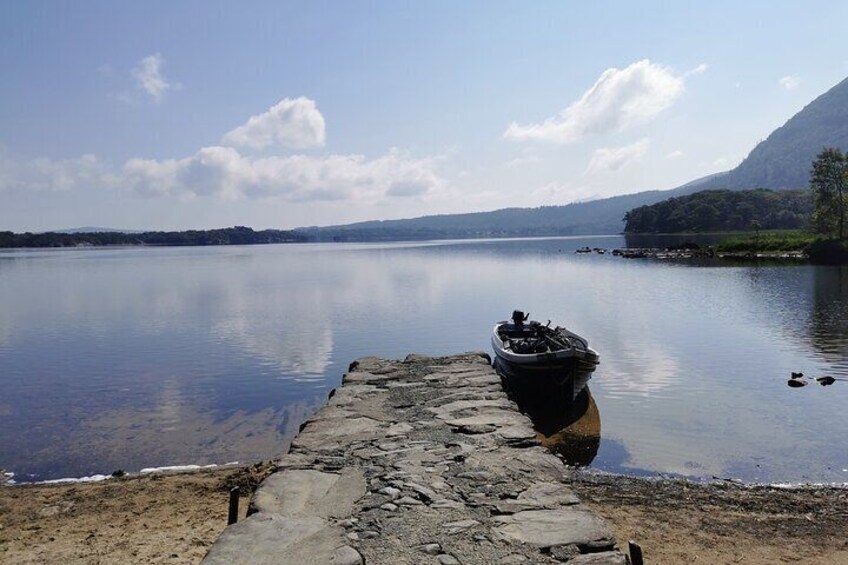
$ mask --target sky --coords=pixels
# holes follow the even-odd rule
[[[258,229],[329,225],[365,220],[565,204],[648,190],[667,189],[737,165],[755,145],[818,96],[848,76],[844,34],[848,2],[660,2],[346,1],[140,2],[16,1],[0,2],[0,230],[41,231],[89,226],[137,230],[203,229],[241,225]]]

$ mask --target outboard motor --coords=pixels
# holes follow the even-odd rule
[[[518,310],[514,310],[512,314],[512,321],[515,326],[522,326],[524,322],[528,319],[529,316],[530,315]]]

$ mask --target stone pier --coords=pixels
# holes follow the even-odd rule
[[[569,487],[569,471],[562,461],[539,445],[530,421],[507,396],[486,354],[480,353],[438,358],[411,355],[402,362],[367,357],[353,363],[336,393],[304,426],[275,471],[256,491],[248,518],[226,529],[203,560],[204,565],[231,564],[332,564],[339,565],[568,563],[574,565],[627,563],[602,519],[583,506]]]

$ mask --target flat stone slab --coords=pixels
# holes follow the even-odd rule
[[[284,517],[268,513],[258,513],[239,523],[227,527],[202,561],[206,565],[229,565],[233,564],[254,565],[301,565],[305,563],[330,563],[337,547],[344,545],[343,528],[336,526],[330,526],[325,520],[315,517],[302,517],[298,518]]]
[[[566,509],[525,511],[510,515],[493,517],[493,521],[499,525],[494,529],[506,539],[528,544],[540,548],[547,548],[564,545],[574,545],[595,548],[606,546],[612,548],[614,544],[614,538],[602,519],[592,512],[583,508],[570,508]]]
[[[255,511],[273,513],[282,516],[313,516],[326,518],[350,516],[355,501],[365,495],[366,484],[361,468],[347,468],[340,474],[322,472],[314,470],[287,470],[275,473],[265,480],[255,494],[252,505]]]
[[[324,407],[309,419],[278,464],[278,471],[264,480],[251,501],[251,517],[226,529],[207,554],[203,564],[253,563],[362,565],[439,564],[552,563],[566,561],[575,565],[618,565],[625,562],[602,520],[582,506],[568,485],[570,474],[562,461],[539,444],[529,418],[508,398],[487,355],[474,353],[438,358],[411,354],[402,362],[369,357],[355,361]]]
[[[581,555],[573,558],[568,561],[568,565],[627,565],[627,561],[622,553],[616,551],[614,552],[604,552]]]

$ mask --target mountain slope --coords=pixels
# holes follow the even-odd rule
[[[330,240],[345,241],[524,236],[606,234],[622,232],[624,214],[637,207],[654,204],[668,198],[688,195],[705,189],[727,189],[738,190],[762,188],[777,189],[807,188],[811,162],[824,147],[837,147],[848,151],[848,80],[847,78],[810,103],[755,147],[744,161],[735,169],[694,180],[672,190],[650,191],[564,206],[545,206],[538,208],[514,208],[487,212],[420,217],[405,220],[371,221],[339,226],[301,228],[296,230],[313,240],[326,241]]]
[[[702,188],[718,188],[741,189],[765,188],[780,189],[803,188],[808,186],[811,163],[824,147],[837,147],[843,150],[848,149],[848,77],[811,102],[754,148],[743,162],[725,176],[705,183]]]

